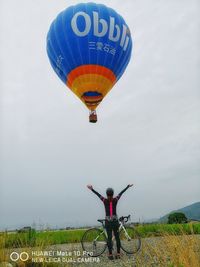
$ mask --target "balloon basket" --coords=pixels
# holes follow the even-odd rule
[[[89,115],[89,122],[92,123],[96,123],[97,121],[97,116],[96,111],[91,111]]]

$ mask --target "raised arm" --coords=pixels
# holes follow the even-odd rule
[[[104,201],[104,197],[96,191],[94,189],[92,185],[87,185],[88,189],[89,189],[94,193],[103,201]]]
[[[121,199],[120,198],[122,195],[128,188],[133,186],[133,184],[130,184],[125,187],[127,188],[125,188],[117,195],[117,199]]]

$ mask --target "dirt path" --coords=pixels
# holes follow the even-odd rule
[[[164,267],[163,261],[169,261],[171,255],[174,261],[180,260],[184,262],[186,267],[200,267],[200,236],[187,236],[165,237],[164,238],[160,237],[146,238],[142,239],[142,245],[141,249],[137,254],[133,255],[128,255],[122,252],[121,259],[114,260],[112,261],[107,258],[107,250],[103,255],[98,258],[96,262],[74,263],[70,264],[70,266],[76,266],[83,267],[87,266],[110,267],[157,267]],[[81,247],[80,244],[65,244],[56,246],[54,248],[62,250],[73,251],[81,251]],[[191,262],[187,259],[191,257]],[[176,247],[177,251],[174,251]],[[169,250],[167,254],[167,250]]]
[[[107,258],[107,250],[103,255],[98,258],[89,257],[84,255],[80,243],[68,244],[54,245],[44,249],[42,251],[51,254],[46,256],[37,254],[42,252],[41,249],[33,248],[31,250],[23,249],[16,249],[8,250],[6,254],[10,255],[10,253],[14,251],[18,253],[25,251],[29,253],[29,258],[33,259],[45,258],[45,263],[50,262],[56,264],[53,266],[66,267],[84,267],[88,266],[93,267],[161,267],[169,266],[170,259],[176,264],[183,263],[185,267],[200,267],[200,235],[195,235],[193,236],[175,236],[144,238],[142,240],[142,246],[140,251],[135,255],[129,256],[122,252],[121,259],[116,259],[112,261]],[[37,264],[35,263],[23,265],[28,267],[31,266],[38,267],[47,265]],[[13,264],[13,266],[23,266],[19,265]],[[57,262],[58,258],[62,261]],[[49,260],[56,260],[54,261],[48,261]],[[56,253],[55,255],[51,253]]]
[[[109,260],[107,256],[108,252],[107,249],[101,256],[96,258],[92,257],[88,257],[87,255],[83,255],[83,253],[82,248],[80,244],[63,244],[61,245],[51,246],[52,250],[73,252],[72,253],[72,255],[79,253],[81,254],[80,257],[73,257],[77,261],[74,263],[70,263],[69,266],[77,266],[82,267],[89,266],[94,267],[92,266],[104,267],[108,266],[108,267],[133,266],[134,266],[133,263],[134,263],[134,259],[133,255],[129,256],[122,252],[122,256],[121,259],[113,260],[114,261]],[[81,262],[81,261],[85,261],[86,262]]]

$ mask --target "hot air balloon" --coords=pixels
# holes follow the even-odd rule
[[[103,99],[123,74],[131,58],[132,44],[131,34],[129,28],[122,17],[114,10],[101,4],[89,3],[84,3],[69,7],[59,14],[51,25],[47,37],[47,53],[52,67],[58,76],[85,105],[90,110],[89,121],[93,123],[97,121],[96,109]]]

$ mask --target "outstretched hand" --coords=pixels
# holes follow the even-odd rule
[[[87,185],[87,188],[91,190],[93,189],[93,186],[91,185]]]

